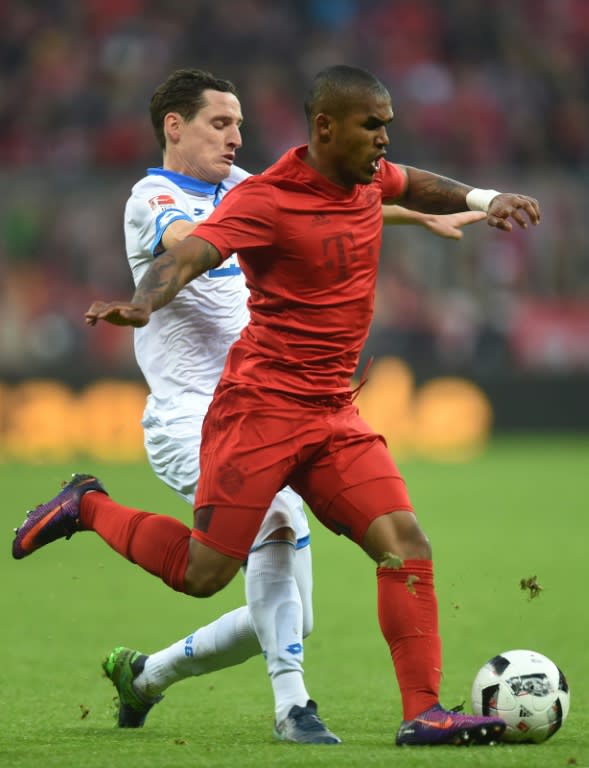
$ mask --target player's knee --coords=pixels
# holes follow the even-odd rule
[[[401,544],[400,552],[405,559],[422,559],[431,560],[432,556],[432,550],[430,541],[418,524],[413,515],[411,515],[413,524],[406,528],[401,525],[402,531],[398,533]]]
[[[432,560],[432,549],[430,541],[420,528],[412,542],[412,546],[415,553],[412,557],[414,559],[419,559]]]
[[[432,554],[431,543],[419,525],[413,513],[395,513],[398,517],[393,516],[393,520],[397,523],[396,531],[404,549],[404,557],[416,559],[431,559]]]
[[[200,573],[189,569],[186,573],[184,579],[184,591],[189,595],[201,598],[211,597],[226,586],[230,579],[225,578],[223,574]]]
[[[290,526],[286,525],[285,526],[277,528],[265,537],[264,543],[269,542],[281,542],[288,541],[294,543],[296,542],[296,536],[294,530]]]
[[[190,545],[190,551],[189,562],[184,577],[184,591],[191,596],[204,598],[212,596],[222,589],[229,583],[240,568],[241,561],[219,553],[204,545],[198,543],[193,539]]]
[[[385,553],[390,553],[398,556],[402,559],[421,559],[428,560],[432,558],[431,542],[420,527],[414,514],[408,511],[397,511],[382,516],[374,520],[369,526],[363,544],[363,548],[376,562],[380,562]]]

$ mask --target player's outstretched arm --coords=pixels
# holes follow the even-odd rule
[[[410,210],[399,205],[384,205],[382,209],[384,225],[421,225],[437,236],[457,240],[463,237],[463,227],[486,218],[486,213],[479,211],[464,211],[456,213],[439,215]]]
[[[515,193],[501,193],[495,190],[486,190],[474,188],[452,179],[423,170],[404,166],[408,181],[403,196],[399,201],[406,207],[428,213],[453,213],[468,210],[477,210],[487,213],[487,221],[489,225],[505,231],[511,231],[513,222],[526,229],[529,223],[536,225],[540,220],[540,208],[537,200],[528,196]]]
[[[134,296],[130,302],[111,302],[95,301],[85,313],[86,324],[95,325],[100,319],[116,325],[127,325],[138,327],[146,325],[152,312],[157,310],[169,303],[183,286],[209,269],[217,266],[222,260],[219,251],[207,241],[197,237],[187,237],[154,260],[137,286]]]

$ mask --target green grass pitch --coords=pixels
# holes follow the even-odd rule
[[[470,686],[477,669],[495,653],[513,648],[531,648],[550,656],[566,673],[571,689],[571,712],[560,733],[542,746],[398,749],[392,745],[400,717],[400,702],[388,652],[377,626],[373,564],[356,547],[312,522],[315,584],[315,630],[304,646],[307,687],[320,704],[320,713],[345,743],[338,747],[307,747],[272,742],[272,694],[261,656],[230,670],[186,681],[170,689],[140,731],[119,731],[113,725],[113,686],[101,676],[100,661],[114,645],[123,644],[149,652],[168,644],[244,601],[241,575],[221,594],[199,601],[172,592],[156,579],[120,558],[91,532],[54,543],[20,563],[10,558],[11,529],[21,523],[25,509],[48,499],[72,471],[96,471],[114,497],[133,506],[172,514],[190,522],[190,510],[153,476],[147,465],[101,465],[84,461],[66,466],[0,465],[2,520],[0,671],[0,765],[12,768],[84,766],[88,768],[196,768],[200,766],[351,766],[535,768],[589,767],[589,681],[586,645],[589,626],[587,604],[589,521],[589,437],[560,438],[540,436],[495,439],[484,454],[464,465],[409,461],[402,465],[418,515],[433,544],[444,653],[443,703],[449,707],[465,701],[470,710]],[[544,589],[535,600],[520,588],[520,579],[535,576]]]

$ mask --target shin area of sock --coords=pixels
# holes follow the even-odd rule
[[[409,720],[438,702],[441,671],[441,646],[438,628],[438,610],[433,581],[433,570],[431,561],[407,560],[402,567],[397,569],[381,567],[377,568],[378,592],[378,613],[381,630],[389,647],[394,665],[403,703],[404,719]]]
[[[80,505],[80,515],[83,528],[94,531],[113,549],[127,559],[152,574],[158,576],[168,585],[177,591],[184,592],[184,577],[187,567],[191,530],[177,519],[169,516],[156,514],[121,505],[106,495],[99,493],[88,493],[83,496]]]

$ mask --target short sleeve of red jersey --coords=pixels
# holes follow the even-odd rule
[[[379,168],[379,174],[381,178],[381,185],[383,202],[395,200],[401,196],[405,189],[407,181],[404,171],[397,165],[393,163],[381,160]]]
[[[272,244],[277,211],[271,185],[259,180],[255,177],[250,177],[229,192],[208,219],[196,227],[190,234],[201,238],[211,243],[225,259],[237,251],[242,252],[250,248],[260,248]]]

